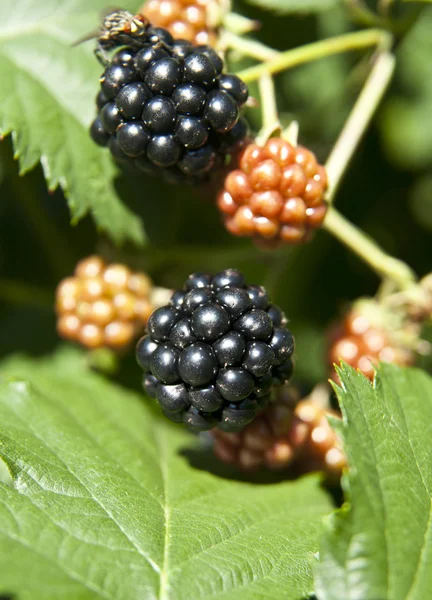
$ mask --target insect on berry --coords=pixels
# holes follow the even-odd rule
[[[74,45],[93,39],[97,38],[97,45],[95,49],[96,56],[104,67],[110,62],[106,52],[118,46],[125,45],[138,49],[142,47],[147,39],[147,31],[150,26],[149,21],[142,15],[134,15],[127,11],[117,10],[111,12],[104,17],[100,29],[96,32],[91,33],[76,42]]]

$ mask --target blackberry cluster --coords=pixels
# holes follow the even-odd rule
[[[198,273],[190,275],[183,289],[175,292],[169,305],[157,309],[148,320],[148,334],[139,341],[137,348],[137,360],[145,373],[143,381],[144,388],[150,396],[156,397],[166,417],[176,422],[183,422],[190,428],[197,431],[208,430],[216,426],[225,431],[239,431],[254,419],[258,410],[270,401],[272,385],[282,385],[290,378],[293,368],[291,357],[294,349],[294,338],[286,326],[286,318],[279,308],[271,304],[264,288],[259,286],[247,286],[241,273],[236,270],[228,269],[214,276]]]
[[[118,350],[126,349],[143,331],[148,319],[154,308],[153,297],[153,284],[145,274],[131,272],[129,268],[122,264],[106,265],[100,256],[91,256],[77,263],[74,275],[61,281],[56,292],[57,331],[61,337],[78,342],[89,348],[109,347]]]
[[[218,198],[218,206],[223,215],[226,228],[235,236],[251,236],[258,245],[271,248],[286,244],[294,244],[306,242],[315,230],[321,226],[327,210],[324,195],[327,185],[327,175],[324,167],[318,163],[313,153],[303,146],[294,147],[285,140],[271,137],[263,147],[253,143],[247,145],[240,156],[239,168],[231,171],[226,177],[224,187]]]
[[[339,379],[333,367],[334,364],[338,364],[342,361],[359,370],[370,380],[374,379],[375,372],[374,365],[381,361],[407,366],[414,362],[414,354],[409,348],[403,347],[391,338],[391,334],[381,327],[372,324],[371,319],[360,311],[352,310],[345,317],[341,324],[333,328],[329,333],[329,340],[328,363],[332,379],[339,384]]]
[[[210,12],[214,12],[214,5],[219,4],[213,0],[150,0],[144,3],[140,10],[140,14],[147,18],[153,25],[166,28],[174,38],[186,40],[197,45],[208,45],[213,46],[217,43],[218,32],[217,27],[211,26],[214,24],[209,23],[210,17]]]
[[[332,476],[339,476],[346,465],[346,460],[339,440],[328,421],[327,416],[338,417],[337,413],[325,409],[317,404],[312,397],[300,400],[294,390],[285,386],[281,390],[275,403],[264,409],[253,422],[249,424],[240,432],[229,432],[214,430],[212,434],[214,439],[213,450],[216,457],[226,464],[232,465],[243,471],[255,471],[259,469],[280,470],[291,468],[297,472],[323,471]]]
[[[161,175],[173,183],[205,178],[216,168],[225,165],[225,157],[238,149],[247,135],[247,124],[240,116],[240,108],[248,98],[248,88],[237,76],[223,73],[223,61],[210,46],[195,46],[184,40],[175,40],[165,29],[149,27],[146,40],[140,48],[124,47],[117,51],[101,77],[101,89],[97,97],[98,115],[91,126],[91,134],[94,141],[102,146],[107,146],[118,163],[148,174]]]

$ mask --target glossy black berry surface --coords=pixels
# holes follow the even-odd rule
[[[198,117],[190,116],[178,116],[175,132],[175,139],[187,149],[194,149],[202,147],[207,142],[209,135],[209,129],[204,120]]]
[[[207,180],[220,170],[241,147],[247,136],[247,124],[239,116],[239,110],[248,95],[247,86],[236,76],[222,73],[224,65],[221,57],[209,46],[195,46],[184,40],[174,40],[166,30],[149,26],[140,47],[119,46],[100,79],[101,88],[96,101],[98,117],[91,125],[90,135],[99,146],[107,146],[120,166],[153,176],[160,176],[171,184],[178,185],[188,181],[194,184]]]
[[[145,84],[138,82],[125,85],[119,92],[116,98],[116,106],[124,119],[137,119],[141,117],[143,109],[152,96],[149,90]]]
[[[264,288],[257,286],[248,286],[240,272],[234,269],[228,269],[213,276],[207,273],[195,273],[189,276],[183,288],[174,292],[169,304],[154,311],[148,322],[148,335],[139,341],[136,351],[137,361],[145,373],[143,384],[147,394],[157,399],[165,416],[176,422],[182,422],[195,431],[203,431],[216,426],[227,431],[238,431],[252,421],[257,413],[271,398],[271,390],[274,385],[281,385],[289,379],[293,369],[292,356],[294,349],[293,335],[281,324],[286,321],[281,310],[271,304]]]
[[[181,147],[172,134],[166,134],[164,135],[156,135],[152,137],[148,145],[147,154],[150,160],[156,165],[162,167],[169,167],[177,163],[181,153]]]
[[[174,104],[170,98],[158,95],[160,96],[155,96],[147,102],[142,112],[142,117],[145,124],[152,132],[159,133],[164,133],[171,132],[174,128],[177,113]]]
[[[102,146],[106,146],[110,138],[109,133],[105,129],[101,121],[100,117],[97,117],[93,122],[90,129],[90,133],[92,138],[98,145]]]
[[[101,90],[108,99],[114,99],[120,89],[125,85],[133,81],[136,75],[134,69],[126,66],[115,64],[107,67],[100,80],[101,86]]]
[[[229,93],[222,90],[215,90],[209,93],[206,106],[204,112],[205,117],[211,126],[216,132],[221,133],[227,132],[234,127],[239,117],[239,109],[237,104],[233,97]]]
[[[224,74],[219,77],[219,88],[231,94],[239,105],[241,105],[245,103],[248,97],[248,87],[240,78],[235,75],[229,74]]]
[[[186,82],[203,85],[206,89],[212,87],[216,81],[217,72],[212,60],[203,53],[194,52],[187,56],[184,61],[184,78]]]
[[[109,134],[114,134],[116,131],[118,126],[123,122],[121,114],[115,102],[108,102],[102,109],[99,116],[101,123],[105,130]]]
[[[167,57],[154,61],[147,70],[143,80],[154,94],[171,95],[182,80],[182,68],[179,61],[171,57]]]
[[[127,122],[120,125],[117,130],[117,140],[122,151],[127,155],[131,157],[137,157],[143,154],[145,151],[150,138],[147,128],[142,124],[138,122]]]
[[[178,86],[174,92],[173,91],[172,99],[178,112],[185,115],[199,115],[204,108],[207,97],[206,91],[198,85],[186,83]]]

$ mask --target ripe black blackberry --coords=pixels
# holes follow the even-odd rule
[[[214,276],[197,273],[190,275],[183,288],[173,294],[170,304],[157,309],[148,320],[148,334],[137,343],[137,361],[144,370],[143,386],[147,393],[157,399],[165,416],[176,422],[183,422],[192,430],[203,431],[216,426],[225,431],[239,431],[254,419],[258,411],[270,401],[272,386],[284,384],[290,378],[293,368],[292,357],[295,339],[286,327],[286,318],[279,308],[271,304],[265,289],[259,286],[248,286],[240,272],[229,269]]]
[[[108,147],[118,163],[146,173],[159,174],[171,182],[203,180],[226,162],[225,157],[239,150],[247,135],[247,125],[240,115],[240,109],[249,96],[247,86],[235,75],[222,74],[223,61],[213,49],[207,46],[194,46],[184,40],[173,40],[168,32],[160,28],[149,27],[143,37],[132,46],[119,49],[108,64],[100,80],[101,88],[96,101],[98,114],[90,129],[91,136],[97,144]]]

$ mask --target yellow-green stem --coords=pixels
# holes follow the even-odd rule
[[[258,80],[265,72],[273,74],[283,71],[287,69],[332,55],[347,51],[360,50],[366,48],[375,47],[380,50],[387,50],[391,48],[392,42],[392,37],[387,31],[376,29],[370,29],[365,31],[350,33],[298,47],[284,52],[278,53],[271,59],[261,64],[246,69],[237,73],[246,83]],[[240,38],[242,41],[245,54],[249,40]]]
[[[281,129],[277,108],[274,83],[272,76],[265,72],[259,80],[259,88],[261,104],[262,118],[262,128],[255,141],[260,145],[264,145],[269,137],[276,131]]]
[[[246,56],[253,58],[260,61],[270,61],[279,56],[279,52],[255,40],[240,36],[228,31],[224,31],[223,36],[221,41],[221,45],[226,48],[235,50]]]
[[[324,222],[324,228],[351,250],[365,262],[382,278],[391,280],[397,285],[399,289],[407,289],[416,283],[416,276],[407,264],[387,254],[372,240],[364,233],[346,219],[333,207],[330,206]]]
[[[343,175],[357,148],[387,88],[393,74],[395,65],[395,58],[390,52],[385,51],[378,56],[365,84],[345,125],[326,162],[326,168],[329,181],[329,188],[326,201],[331,202],[335,195]]]

